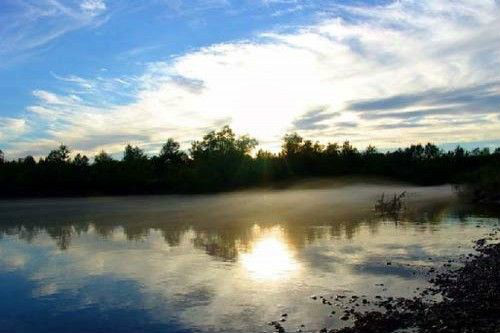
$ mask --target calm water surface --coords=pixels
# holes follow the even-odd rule
[[[374,185],[358,184],[316,189],[296,189],[186,197],[178,196],[22,200],[0,201],[0,332],[253,332],[272,331],[266,322],[277,319],[285,312],[290,315],[285,327],[294,331],[301,323],[306,325],[305,331],[344,326],[337,316],[329,317],[330,309],[311,299],[311,295],[357,294],[407,296],[426,284],[425,268],[439,267],[449,259],[471,251],[472,240],[485,235],[490,227],[499,223],[498,214],[458,205],[449,187],[420,188],[395,185]],[[381,192],[391,193],[408,190],[408,210],[402,220],[398,222],[376,217],[371,208]]]

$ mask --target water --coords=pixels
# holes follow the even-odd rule
[[[458,205],[449,186],[422,188],[382,184],[341,184],[336,186],[184,197],[168,196],[105,198],[15,200],[0,202],[0,332],[252,332],[273,331],[266,323],[288,312],[289,318],[284,326],[292,332],[303,323],[306,331],[344,326],[337,315],[329,317],[331,309],[311,299],[311,295],[359,294],[376,295],[411,296],[416,288],[426,285],[426,267],[439,267],[449,259],[471,251],[472,240],[485,235],[489,227],[499,223],[498,214]],[[372,211],[373,203],[382,192],[393,193],[404,190],[409,192],[407,212],[401,221],[379,218]]]

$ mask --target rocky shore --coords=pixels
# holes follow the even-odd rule
[[[339,319],[343,321],[353,320],[352,326],[336,329],[322,328],[318,331],[311,331],[302,326],[295,330],[298,332],[343,333],[378,333],[401,332],[418,332],[433,333],[437,332],[464,333],[489,333],[500,332],[500,250],[499,235],[500,229],[495,229],[484,238],[475,241],[475,253],[462,258],[463,263],[456,268],[452,268],[451,262],[446,264],[440,272],[430,269],[430,287],[418,291],[413,298],[400,298],[377,296],[373,299],[358,295],[312,296],[313,299],[321,302],[326,306],[336,308],[340,305],[343,310]],[[287,320],[288,314],[283,314],[279,320],[268,324],[273,327],[274,331],[282,333],[286,332],[284,325]],[[336,315],[334,310],[331,315]]]

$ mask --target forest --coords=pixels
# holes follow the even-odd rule
[[[283,137],[282,148],[278,154],[262,150],[255,151],[258,141],[246,135],[238,136],[228,125],[219,130],[210,132],[198,141],[194,141],[187,152],[181,150],[179,143],[172,139],[166,141],[157,155],[149,156],[137,146],[126,145],[121,161],[102,151],[92,158],[79,154],[73,156],[67,146],[61,145],[46,156],[38,159],[28,156],[14,160],[6,160],[0,149],[0,197],[76,196],[215,192],[259,186],[268,186],[286,181],[313,177],[362,176],[376,176],[423,185],[450,184],[467,184],[476,201],[498,200],[500,191],[500,147],[491,152],[488,148],[468,150],[458,146],[453,151],[444,151],[432,143],[418,144],[382,153],[370,144],[363,152],[356,149],[350,142],[321,144],[304,138],[296,133],[287,134]]]

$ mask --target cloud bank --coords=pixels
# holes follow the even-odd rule
[[[2,140],[7,143],[6,150],[14,155],[43,154],[62,141],[80,152],[91,154],[103,148],[115,154],[127,143],[137,144],[151,152],[155,152],[166,138],[174,137],[186,145],[210,129],[229,123],[236,131],[255,136],[266,149],[277,150],[284,132],[293,131],[324,142],[349,140],[361,147],[371,144],[383,147],[393,147],[417,142],[432,141],[437,143],[497,140],[500,127],[500,4],[495,0],[473,1],[430,0],[422,1],[404,0],[377,6],[325,6],[317,14],[317,22],[290,30],[260,33],[251,39],[212,45],[161,61],[147,64],[142,75],[131,77],[84,78],[53,75],[62,84],[59,92],[34,90],[35,103],[27,107],[22,130],[10,120],[0,130]],[[106,10],[100,1],[85,1],[82,8],[90,12]],[[127,96],[127,102],[117,102],[116,96]]]

